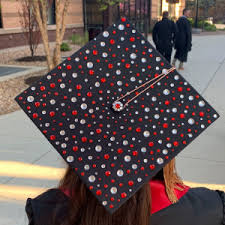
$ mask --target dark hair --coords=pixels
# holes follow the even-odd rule
[[[183,15],[188,11],[190,10],[188,8],[184,8],[183,11]]]
[[[150,184],[148,183],[141,188],[129,199],[112,215],[107,212],[104,207],[100,204],[96,198],[85,185],[80,179],[72,168],[68,168],[64,176],[59,184],[59,188],[68,191],[70,195],[70,200],[68,214],[62,225],[150,225],[150,206],[151,202],[150,195]]]
[[[169,14],[168,11],[164,11],[162,15],[164,19],[165,18],[168,18]]]

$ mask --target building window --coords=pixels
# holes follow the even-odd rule
[[[85,29],[88,32],[89,36],[89,40],[91,40],[103,31],[104,24],[103,20],[104,20],[103,16],[103,12],[99,10],[99,6],[97,1],[95,0],[84,0],[83,3],[84,11],[83,9],[84,15],[83,14]]]
[[[48,19],[47,24],[50,25],[56,24],[55,17],[55,0],[51,1],[50,2],[50,3],[48,7]]]
[[[177,19],[179,17],[179,13],[181,4],[181,0],[162,0],[162,5],[161,9],[163,13],[163,11],[168,11],[169,13],[169,17],[173,19]]]
[[[157,10],[158,8],[157,15],[157,19],[159,20],[162,16],[163,9],[162,8],[162,0],[158,0],[158,6]]]
[[[99,11],[99,6],[96,0],[86,0],[86,13],[85,17],[86,15],[87,24],[95,26],[93,25],[99,25],[103,24],[103,15],[101,11]]]

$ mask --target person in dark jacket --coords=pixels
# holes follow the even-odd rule
[[[153,40],[157,49],[167,60],[170,64],[171,58],[172,50],[174,43],[177,31],[175,23],[171,20],[168,19],[168,15],[169,16],[167,11],[165,11],[164,13],[163,11],[163,16],[162,20],[156,23],[153,29]]]
[[[29,225],[129,225],[149,225],[150,213],[150,207],[151,201],[149,183],[145,184],[117,210],[112,215],[106,211],[104,207],[91,191],[75,172],[74,168],[68,166],[65,174],[62,178],[57,188],[50,189],[36,197],[34,199],[28,198],[25,209],[28,217]]]
[[[173,159],[161,170],[157,174],[151,181],[151,193],[152,199],[151,203],[152,207],[151,210],[152,214],[151,219],[151,225],[220,225],[225,225],[225,192],[218,190],[211,190],[204,187],[192,188],[184,184],[177,174],[175,164],[175,159]]]
[[[29,198],[26,204],[26,211],[29,221],[29,225],[49,225],[102,224],[146,224],[143,222],[146,215],[147,214],[143,212],[149,208],[139,207],[149,200],[151,203],[151,211],[150,225],[225,225],[225,193],[222,191],[215,191],[205,188],[191,188],[183,183],[176,173],[175,164],[175,160],[171,160],[161,171],[140,190],[117,212],[111,216],[106,212],[70,167],[68,169],[58,188],[50,189],[33,199]],[[151,198],[149,194],[143,195],[144,191],[148,192],[146,188],[151,189]],[[136,208],[137,204],[140,206]]]
[[[183,16],[180,17],[176,23],[178,31],[178,32],[176,36],[175,47],[176,51],[175,56],[173,62],[174,67],[178,59],[180,62],[179,66],[179,70],[183,70],[184,69],[183,64],[185,62],[187,62],[188,52],[191,51],[192,43],[192,34],[190,22],[188,21],[188,17],[190,17],[191,11],[188,9],[184,9],[183,12]]]

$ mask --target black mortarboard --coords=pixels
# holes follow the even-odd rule
[[[38,82],[16,97],[16,101],[39,129],[64,159],[76,172],[82,180],[107,210],[112,213],[136,192],[142,185],[150,180],[160,169],[183,149],[214,121],[218,118],[218,114],[203,98],[152,46],[132,25],[125,17],[121,19],[51,71]]]

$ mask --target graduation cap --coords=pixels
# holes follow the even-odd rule
[[[207,102],[153,47],[132,25],[126,18],[122,18],[56,67],[33,85],[16,97],[16,101],[28,116],[62,157],[77,174],[108,212],[112,213],[116,210],[173,158],[220,116]]]

